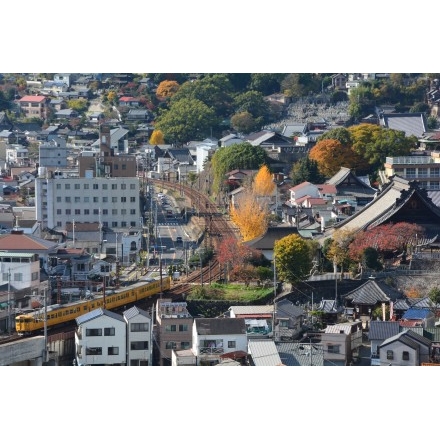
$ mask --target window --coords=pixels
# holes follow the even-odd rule
[[[402,360],[408,361],[409,359],[409,352],[407,351],[403,351],[402,354]]]
[[[85,196],[84,198],[84,202],[87,203],[89,203],[90,199],[90,197],[89,196]]]
[[[108,209],[103,209],[103,215],[108,215]],[[108,227],[108,224],[107,225]]]
[[[165,332],[176,332],[177,330],[177,326],[173,324],[174,325],[166,325],[165,328]]]
[[[75,196],[74,198],[74,202],[76,203],[80,203],[80,197],[79,196]]]
[[[57,209],[56,211],[57,215],[61,215],[62,214],[62,210],[61,209]]]
[[[136,202],[136,198],[134,197],[130,197],[130,202],[133,202],[131,203]]]
[[[69,196],[67,197],[65,197],[65,202],[67,203],[71,203],[71,197]]]
[[[132,227],[136,227],[136,223],[137,222],[133,221],[131,222],[130,223],[131,228]]]
[[[126,164],[122,164],[122,170],[126,170]]]
[[[112,203],[117,203],[117,197],[112,197]]]
[[[112,223],[112,227],[118,227],[118,222],[117,221],[113,221]]]
[[[102,347],[86,347],[86,355],[102,355]]]
[[[76,183],[74,185],[75,190],[80,190],[80,184]]]
[[[148,341],[132,341],[130,344],[130,349],[133,350],[148,350]]]
[[[71,215],[71,209],[66,209],[65,212],[66,215]]]
[[[59,204],[60,202],[61,204],[62,198],[61,196],[57,196],[56,199],[56,200]]]
[[[127,227],[127,222],[125,221],[121,221],[121,227],[123,228]]]
[[[93,189],[96,190],[100,189],[99,188],[99,185],[96,183],[93,184]]]
[[[93,209],[93,214],[95,215],[99,215],[99,209]]]
[[[130,184],[130,189],[133,190],[135,190],[135,184],[133,183]]]
[[[84,215],[89,215],[90,214],[90,210],[88,209],[84,209]]]
[[[118,164],[114,164],[114,170],[118,170],[119,167]]]
[[[126,190],[126,185],[124,182],[122,185],[121,183],[121,188],[122,190]]]
[[[87,328],[86,331],[86,336],[102,336],[102,329],[100,328]]]
[[[108,197],[103,197],[102,200],[103,203],[108,203]]]
[[[108,355],[119,355],[119,347],[108,347]]]
[[[189,349],[190,347],[190,342],[188,341],[183,341],[179,344],[181,345],[181,349]]]
[[[228,348],[236,348],[236,341],[228,341]]]
[[[126,202],[126,197],[121,197],[121,202],[124,203]]]
[[[23,281],[23,274],[21,273],[14,273],[14,281],[20,282]]]
[[[39,278],[39,272],[33,272],[31,276],[32,281],[38,280]]]
[[[114,216],[118,214],[118,210],[116,209],[112,209],[112,215]]]
[[[126,215],[127,214],[127,210],[125,209],[121,209],[121,215]]]
[[[387,360],[393,360],[393,351],[391,350],[387,350]]]
[[[107,190],[108,189],[108,185],[105,183],[106,184],[102,184],[102,188],[103,190]]]
[[[149,330],[149,323],[131,323],[130,327],[130,331],[133,332],[148,332]]]
[[[84,189],[89,189],[89,184],[87,183],[88,184],[84,184]]]
[[[168,341],[167,341],[165,345],[165,348],[168,349],[176,349],[177,345],[176,342]]]
[[[113,327],[109,327],[111,328],[104,328],[104,336],[115,336],[115,328]]]
[[[93,203],[99,203],[99,197],[93,197]]]
[[[66,182],[65,186],[65,190],[70,190],[70,184],[67,184]]]
[[[112,190],[117,190],[117,184],[112,184],[111,187]]]
[[[327,349],[328,353],[337,354],[341,353],[340,352],[340,345],[329,345]]]
[[[73,210],[75,211],[75,215],[80,215],[81,214],[81,210],[79,209],[78,209]]]
[[[56,184],[56,189],[61,189],[61,184]]]
[[[179,327],[179,332],[188,331],[188,325],[186,324],[180,324]]]

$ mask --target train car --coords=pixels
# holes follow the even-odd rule
[[[110,289],[105,292],[105,299],[103,293],[96,294],[88,299],[79,300],[66,304],[55,304],[46,307],[46,311],[42,308],[29,313],[16,316],[15,321],[15,325],[17,333],[22,334],[29,334],[40,331],[44,328],[45,314],[47,315],[47,328],[74,320],[79,316],[99,308],[114,309],[155,295],[155,294],[169,290],[171,285],[171,277],[167,277],[161,280],[141,281],[135,284],[118,289]]]

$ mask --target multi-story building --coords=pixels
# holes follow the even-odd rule
[[[18,103],[21,110],[27,118],[38,118],[43,119],[46,117],[47,107],[47,98],[43,96],[33,95],[27,95],[18,100]]]
[[[384,166],[384,173],[386,178],[396,175],[408,180],[419,180],[419,185],[429,190],[436,190],[440,189],[440,153],[437,151],[427,151],[422,155],[416,155],[392,157],[387,157]]]
[[[187,310],[187,302],[172,302],[171,299],[160,299],[157,301],[156,316],[157,326],[155,330],[156,348],[158,348],[158,361],[161,366],[171,366],[172,350],[184,350],[192,348],[192,331],[193,319]]]
[[[134,306],[124,312],[123,315],[127,325],[127,366],[145,366],[152,365],[152,355],[153,351],[152,342],[152,324],[150,315],[145,311]]]
[[[65,139],[58,137],[56,137],[47,142],[42,143],[39,147],[39,166],[49,168],[49,169],[66,168],[68,164],[67,158],[68,156],[68,151]]]
[[[135,177],[117,178],[72,177],[66,172],[48,174],[45,169],[41,170],[35,182],[36,196],[36,213],[37,221],[41,222],[42,229],[47,228],[62,231],[66,231],[66,224],[74,221],[78,223],[86,223],[99,222],[103,228],[140,228],[139,179]]]

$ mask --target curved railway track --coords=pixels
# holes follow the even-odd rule
[[[238,238],[237,229],[224,216],[219,210],[218,205],[212,202],[207,195],[187,186],[182,185],[178,182],[173,182],[156,179],[149,179],[154,185],[169,190],[175,191],[182,194],[190,200],[193,207],[197,210],[199,217],[204,218],[205,228],[204,232],[209,242],[209,246],[214,249],[218,248],[219,243],[226,238]],[[201,271],[194,271],[186,277],[183,277],[180,282],[171,288],[168,292],[174,297],[183,297],[190,292],[194,285],[206,284],[219,279],[221,275],[221,269],[220,264],[214,255],[214,257],[207,266],[203,267]]]

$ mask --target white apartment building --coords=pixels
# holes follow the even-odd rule
[[[60,168],[66,168],[68,163],[67,159],[68,155],[68,151],[65,139],[58,137],[47,142],[43,143],[39,146],[39,166],[41,167]]]
[[[67,223],[89,223],[98,222],[104,228],[120,229],[129,228],[140,228],[141,213],[139,203],[139,181],[137,177],[102,178],[86,177],[82,178],[70,176],[64,173],[48,173],[46,169],[41,170],[35,183],[36,199],[36,220],[41,223],[42,229],[49,228],[65,232]]]

